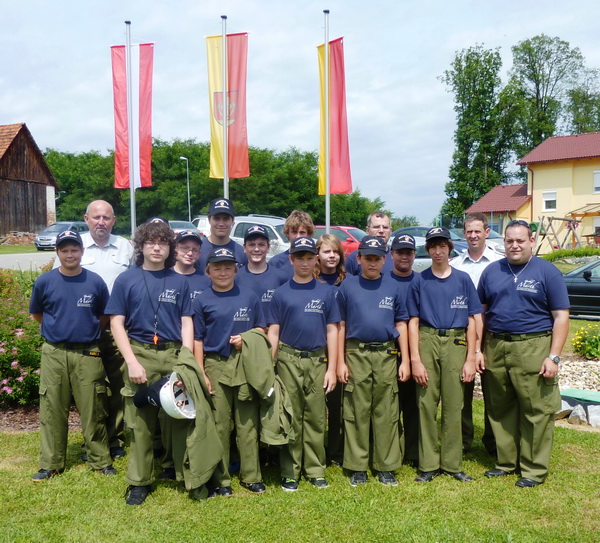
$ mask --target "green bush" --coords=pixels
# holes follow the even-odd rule
[[[38,402],[38,396],[40,365],[40,348],[43,341],[40,335],[38,324],[29,317],[28,304],[31,288],[37,276],[36,272],[21,272],[9,270],[0,270],[0,297],[3,301],[0,305],[0,406],[19,404],[24,405]]]
[[[575,351],[589,359],[596,359],[600,358],[600,325],[591,323],[580,328],[575,334],[572,340],[572,344]]]
[[[588,247],[582,247],[584,248],[570,249],[564,249],[556,250],[541,256],[546,260],[552,262],[562,259],[569,258],[578,258],[592,256],[596,256],[600,257],[600,249]]]

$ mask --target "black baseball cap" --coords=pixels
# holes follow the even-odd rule
[[[317,255],[317,251],[315,242],[312,238],[306,237],[300,237],[295,239],[294,239],[290,246],[289,253],[293,254],[301,252],[309,252]]]
[[[373,236],[364,236],[361,241],[358,250],[361,256],[370,255],[385,257],[387,253],[387,247],[385,242],[382,238]]]
[[[69,230],[66,230],[59,233],[56,238],[56,247],[59,247],[59,245],[67,241],[72,241],[83,247],[83,243],[80,234],[77,232]]]
[[[223,198],[216,198],[218,199],[213,199],[210,203],[208,214],[209,217],[220,213],[224,213],[232,216],[233,217],[235,216],[233,204],[229,199]]]
[[[200,244],[202,244],[202,238],[197,232],[190,230],[185,230],[187,231],[182,231],[177,234],[175,240],[176,242],[180,242],[184,240],[185,239],[192,239],[196,241]]]
[[[426,241],[435,238],[451,239],[451,235],[449,230],[447,228],[439,226],[440,227],[433,227],[428,230],[425,237]]]
[[[392,239],[391,250],[409,249],[416,250],[416,243],[414,237],[408,234],[399,233]]]
[[[164,384],[168,382],[170,378],[161,378],[151,385],[138,390],[133,398],[134,405],[139,408],[141,408],[150,405],[157,407],[161,407],[160,398],[160,390]]]
[[[267,231],[265,227],[261,225],[254,225],[249,227],[246,231],[244,235],[244,244],[248,238],[256,236],[260,236],[265,238],[269,241],[269,236]]]
[[[227,262],[232,262],[237,263],[235,255],[232,251],[223,247],[218,248],[213,248],[211,251],[207,260],[208,263]]]

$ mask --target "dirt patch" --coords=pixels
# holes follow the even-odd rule
[[[35,240],[35,234],[31,233],[21,232],[12,232],[5,236],[0,236],[0,245],[33,245]]]
[[[17,407],[3,408],[0,412],[0,431],[5,433],[16,432],[35,431],[39,430],[39,406],[19,406]],[[77,430],[81,428],[79,414],[73,405],[69,412],[69,430]]]

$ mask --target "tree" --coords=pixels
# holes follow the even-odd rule
[[[581,82],[578,86],[567,91],[567,97],[565,108],[567,119],[567,129],[572,134],[600,131],[600,80],[598,70],[587,70],[584,75]]]
[[[514,106],[502,89],[500,74],[502,63],[499,49],[486,50],[480,44],[457,53],[449,70],[440,78],[454,95],[454,107],[457,117],[457,126],[454,134],[455,148],[449,174],[450,179],[445,186],[445,192],[448,197],[442,207],[443,223],[451,225],[455,222],[461,222],[465,209],[495,186],[509,179],[505,167],[510,155],[513,133]]]

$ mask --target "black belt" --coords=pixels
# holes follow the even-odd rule
[[[357,348],[373,352],[383,351],[387,351],[387,354],[398,354],[398,351],[394,348],[395,346],[393,341],[381,342],[361,342],[356,339],[352,338],[347,340],[348,347],[354,348],[359,347]]]
[[[50,345],[58,349],[81,352],[83,355],[88,356],[100,357],[101,354],[98,348],[97,342],[87,342],[83,343],[71,342],[55,342],[45,341]]]
[[[439,329],[428,326],[421,326],[420,330],[424,332],[436,335],[443,337],[452,336],[461,336],[465,334],[465,329],[463,328]]]
[[[327,361],[324,356],[325,350],[322,348],[315,351],[302,351],[289,346],[283,343],[279,343],[279,349],[283,350],[283,351],[298,357],[302,358],[321,357],[323,362]]]
[[[553,331],[546,331],[542,332],[537,332],[521,334],[501,333],[489,332],[494,338],[509,342],[522,341],[534,338],[541,337],[546,337],[551,335]]]
[[[181,342],[171,341],[155,344],[141,342],[133,339],[130,339],[131,344],[144,348],[144,349],[160,351],[167,350],[173,348],[181,348],[182,345]]]

